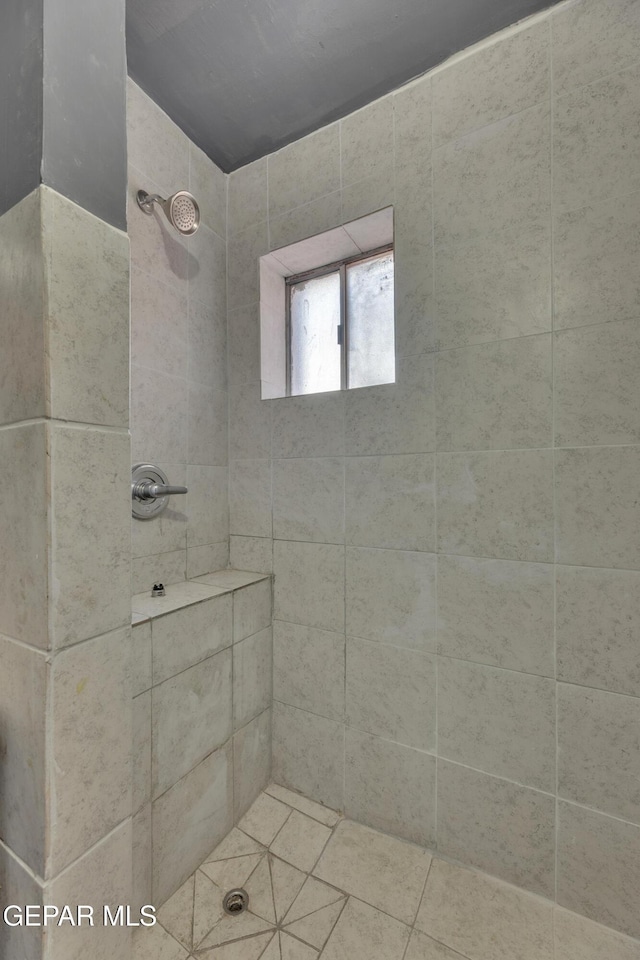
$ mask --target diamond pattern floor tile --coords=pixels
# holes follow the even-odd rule
[[[238,826],[212,852],[197,871],[158,911],[158,925],[135,932],[133,960],[515,960],[553,960],[552,904],[488,876],[432,858],[428,851],[347,820],[292,792],[273,785],[259,797]],[[640,943],[557,907],[555,960],[615,960],[640,960]],[[233,917],[223,913],[223,896],[234,887],[242,887],[249,893],[249,910]]]

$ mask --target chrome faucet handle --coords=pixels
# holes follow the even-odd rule
[[[170,496],[187,494],[188,490],[185,486],[169,485],[167,476],[155,464],[135,464],[132,468],[131,494],[132,498],[132,515],[136,518],[142,520],[152,519],[160,514],[168,505]]]
[[[160,483],[156,483],[148,479],[132,483],[132,497],[143,501],[156,499],[161,497],[185,494],[188,492],[188,488],[183,486],[177,486]]]

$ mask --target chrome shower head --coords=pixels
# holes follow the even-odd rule
[[[140,189],[137,193],[137,202],[142,211],[148,215],[152,214],[152,203],[159,203],[162,207],[171,224],[182,234],[188,236],[195,234],[200,224],[200,212],[199,207],[194,197],[186,191],[179,191],[165,200],[158,195],[150,195]]]

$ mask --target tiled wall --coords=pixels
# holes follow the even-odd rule
[[[274,778],[369,824],[437,849],[630,933],[639,936],[640,834],[640,601],[640,270],[640,6],[633,0],[578,0],[504,34],[423,79],[229,177],[230,558],[236,567],[275,571]],[[398,383],[343,393],[260,401],[257,257],[270,250],[393,203],[396,210]]]
[[[0,314],[4,336],[0,353],[0,623],[0,904],[93,904],[126,902],[131,890],[131,699],[129,690],[130,602],[128,375],[129,255],[127,236],[47,187],[41,187],[0,218]],[[70,960],[89,953],[98,960],[130,955],[127,930],[58,928],[12,927],[0,922],[0,955],[5,960]]]
[[[225,567],[228,561],[226,319],[226,177],[131,80],[128,87],[128,128],[129,172],[128,225],[131,247],[131,419],[133,462],[154,462],[167,472],[170,483],[188,486],[187,497],[174,496],[163,516],[150,522],[132,520],[133,594],[151,589],[154,580],[172,583]],[[200,205],[202,219],[199,231],[191,239],[180,236],[157,207],[153,217],[145,216],[134,201],[138,188],[167,197],[179,189],[191,190]]]
[[[233,573],[224,571],[221,575],[183,586],[191,605],[150,618],[151,611],[137,617],[133,632],[133,793],[134,899],[137,904],[162,904],[180,886],[240,818],[269,780],[271,770],[271,679],[272,647],[271,618],[271,578],[239,577],[238,583],[250,581],[234,590],[230,584]],[[180,587],[175,586],[166,596],[180,599]]]

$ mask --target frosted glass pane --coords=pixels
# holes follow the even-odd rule
[[[394,285],[393,252],[388,252],[369,259],[357,262],[347,267],[346,291],[348,327],[348,387],[353,388],[395,381],[394,308]]]
[[[338,327],[340,323],[340,276],[337,272],[293,285],[290,290],[291,354],[291,391],[293,395],[339,390],[341,386],[341,349],[338,343]]]

